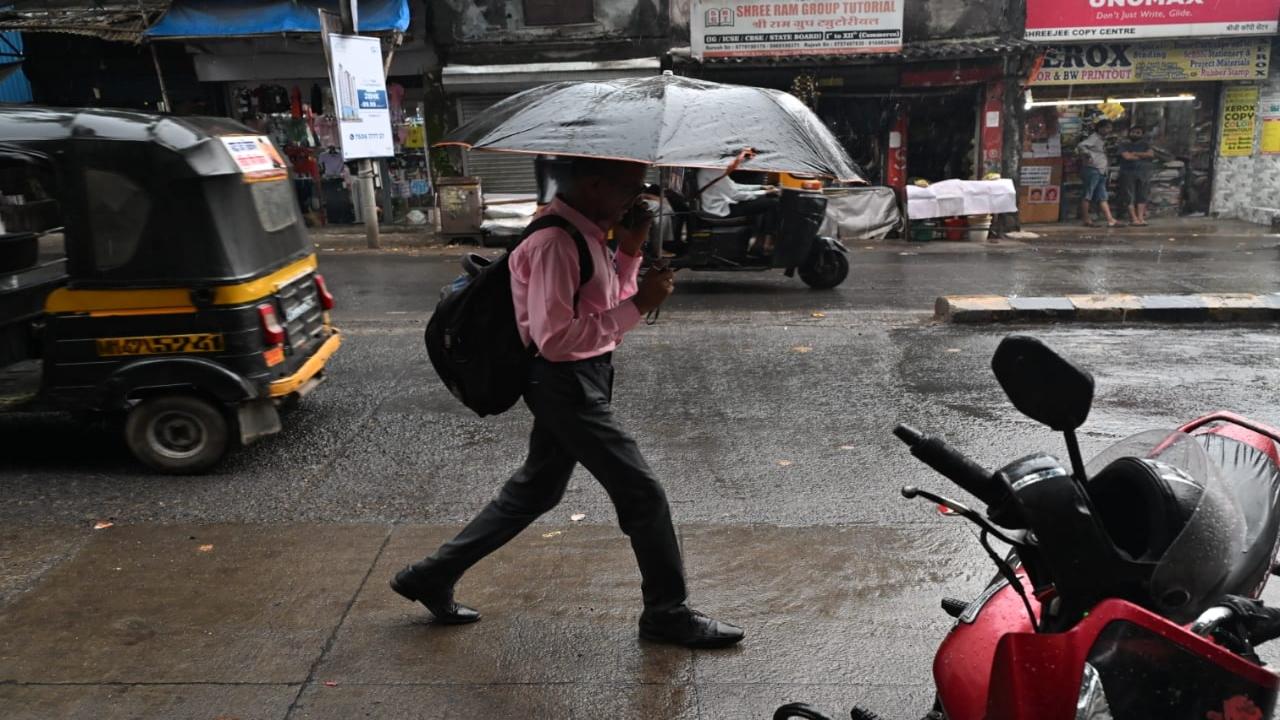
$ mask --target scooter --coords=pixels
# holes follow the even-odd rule
[[[924,720],[1258,720],[1274,717],[1280,678],[1260,666],[1254,647],[1280,634],[1280,612],[1256,601],[1275,565],[1280,526],[1280,431],[1226,411],[1206,415],[1173,431],[1151,431],[1122,441],[1084,465],[1075,435],[1091,408],[1094,378],[1032,337],[1005,337],[993,357],[992,369],[1012,403],[1021,413],[1065,435],[1070,467],[1044,452],[1024,457],[991,474],[941,439],[900,424],[894,431],[916,457],[986,505],[985,515],[955,500],[914,487],[902,488],[904,498],[924,498],[980,527],[980,543],[999,571],[981,595],[968,601],[942,599],[942,609],[957,620],[935,655],[933,671],[937,695]],[[828,718],[813,707],[797,703],[778,707],[774,720]],[[855,706],[849,715],[855,720],[879,718],[872,711]],[[991,546],[994,537],[1013,548],[1003,557]]]

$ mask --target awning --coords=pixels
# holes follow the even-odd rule
[[[661,63],[656,57],[610,61],[584,61],[491,65],[446,65],[442,71],[442,82],[446,90],[457,93],[481,93],[512,92],[558,81],[592,81],[656,75],[661,71]]]
[[[169,6],[168,0],[124,0],[116,3],[106,0],[10,0],[0,12],[0,31],[53,32],[81,35],[116,41],[139,42],[147,25],[156,20]]]
[[[154,40],[243,37],[292,33],[320,33],[318,10],[323,9],[338,13],[338,0],[174,0],[171,7],[161,20],[144,33],[145,38]],[[358,0],[358,30],[361,34],[407,30],[410,22],[409,0]]]

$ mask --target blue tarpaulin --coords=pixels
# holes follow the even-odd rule
[[[319,33],[318,8],[338,13],[337,0],[179,0],[175,0],[162,19],[144,33],[150,39],[181,38],[218,38],[275,35],[283,33]],[[407,31],[410,21],[408,0],[358,0],[358,32]]]
[[[30,103],[33,99],[32,86],[19,64],[25,59],[21,32],[5,32],[0,34],[0,103]]]

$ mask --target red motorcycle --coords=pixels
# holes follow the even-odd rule
[[[991,474],[943,441],[900,424],[894,431],[916,457],[988,506],[985,516],[954,500],[912,487],[902,488],[904,498],[924,498],[980,526],[979,540],[1000,571],[983,593],[969,602],[944,598],[941,607],[958,621],[938,649],[932,669],[938,695],[925,720],[1264,720],[1274,717],[1280,678],[1263,668],[1252,648],[1280,635],[1280,612],[1256,601],[1273,569],[1280,539],[1280,431],[1225,411],[1205,416],[1174,431],[1151,431],[1121,441],[1085,466],[1074,434],[1090,413],[1094,379],[1034,338],[1013,335],[1004,339],[992,359],[993,372],[1014,406],[1026,416],[1065,434],[1071,469],[1044,452],[1024,457]],[[774,719],[827,717],[806,704],[779,707]],[[873,720],[878,715],[855,706],[853,720]],[[1003,558],[991,545],[993,537],[1013,548]]]

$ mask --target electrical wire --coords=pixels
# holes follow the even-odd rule
[[[1039,623],[1033,611],[1024,587],[1014,571],[995,551],[990,545],[988,532],[984,528],[979,537],[981,545],[997,566],[999,572],[1010,584],[1021,599],[1034,631],[1038,633],[1040,629]]]

